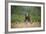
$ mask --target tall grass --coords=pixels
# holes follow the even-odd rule
[[[24,22],[25,18],[25,16],[21,15],[12,15],[11,18],[11,22]],[[40,22],[41,21],[41,17],[39,16],[33,16],[29,18],[31,18],[30,21],[31,19],[33,23],[34,21],[37,22],[37,21]]]

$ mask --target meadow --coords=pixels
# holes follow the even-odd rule
[[[33,6],[13,6],[12,4],[11,9],[11,28],[20,28],[33,27],[40,27],[41,25],[41,7]],[[27,15],[27,12],[30,18],[30,22],[26,21],[28,22],[24,22],[26,16],[25,15],[26,13]]]

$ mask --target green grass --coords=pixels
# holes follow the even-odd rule
[[[24,22],[25,18],[25,16],[21,15],[13,15],[11,16],[11,20],[12,24],[14,22]],[[35,19],[35,22],[38,22],[36,21],[40,22],[41,21],[41,17],[39,16],[32,16],[31,19],[33,23]]]

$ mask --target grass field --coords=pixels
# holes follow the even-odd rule
[[[27,28],[36,27],[40,27],[41,25],[41,7],[33,6],[18,6],[12,5],[11,8],[11,28]],[[27,20],[28,20],[28,22],[24,21]]]

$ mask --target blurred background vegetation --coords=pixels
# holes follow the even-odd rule
[[[25,14],[28,13],[31,17],[32,22],[34,22],[34,19],[36,23],[37,21],[40,22],[41,22],[41,7],[33,6],[16,6],[12,5],[11,8],[11,23],[16,22],[24,22],[25,18]]]

